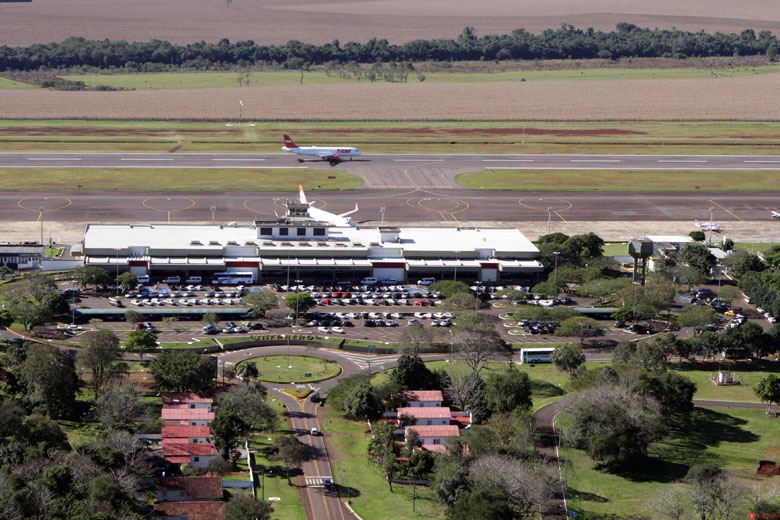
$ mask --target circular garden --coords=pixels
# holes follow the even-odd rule
[[[338,376],[341,372],[341,367],[335,362],[320,358],[308,356],[290,355],[288,365],[288,355],[269,355],[255,357],[244,360],[237,364],[235,368],[237,374],[242,374],[242,366],[248,364],[256,366],[258,375],[255,379],[262,381],[281,383],[304,383],[322,381]]]

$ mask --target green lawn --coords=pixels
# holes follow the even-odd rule
[[[737,242],[735,244],[735,248],[744,249],[744,250],[758,253],[767,251],[771,247],[779,245],[779,243],[755,243]]]
[[[235,367],[238,372],[242,364],[248,363],[256,366],[259,373],[259,380],[264,381],[285,383],[294,382],[316,382],[336,377],[342,370],[337,363],[316,357],[293,355],[289,356],[289,366],[287,356],[281,355],[273,355],[250,358],[242,361]]]
[[[716,78],[749,76],[779,72],[780,65],[707,69],[701,68],[607,68],[551,70],[519,70],[492,72],[424,72],[426,83],[485,82],[561,81],[677,79]],[[234,72],[183,72],[179,73],[106,74],[65,75],[60,77],[73,81],[81,81],[90,86],[100,85],[126,89],[143,90],[209,88],[239,87],[246,84],[241,74]],[[316,84],[367,82],[365,78],[359,81],[356,77],[342,78],[335,74],[328,75],[319,69],[302,73],[295,71],[249,72],[249,86]],[[410,83],[418,83],[417,73],[412,71],[406,80]],[[36,88],[31,86],[13,87],[11,80],[5,80],[10,84],[4,88]]]
[[[38,88],[37,86],[17,81],[11,80],[6,78],[0,77],[0,89],[33,89]]]
[[[603,252],[603,256],[624,256],[628,255],[628,243],[624,242],[608,242],[604,245]]]
[[[748,402],[760,402],[753,390],[758,381],[771,373],[780,376],[780,362],[762,361],[749,363],[728,361],[688,363],[684,362],[671,364],[673,369],[688,377],[697,384],[697,390],[694,399]],[[742,379],[743,384],[734,386],[716,386],[708,380],[710,376],[716,377],[719,370],[733,372]]]
[[[632,514],[650,514],[646,506],[665,486],[685,476],[691,464],[707,461],[715,462],[732,472],[747,486],[760,485],[767,487],[774,484],[773,480],[757,479],[755,473],[759,461],[767,458],[775,460],[780,446],[780,421],[761,410],[741,410],[718,408],[698,408],[693,412],[691,423],[669,439],[652,445],[646,462],[634,466],[622,474],[610,473],[599,470],[584,452],[568,448],[561,448],[561,455],[569,485],[567,497],[570,508],[578,512],[612,514],[620,516]]]
[[[413,490],[411,486],[393,485],[394,492],[390,493],[387,481],[378,467],[370,463],[367,454],[369,436],[365,434],[365,424],[348,420],[333,411],[329,406],[325,408],[323,432],[327,439],[329,454],[333,467],[334,479],[341,497],[345,500],[349,497],[351,506],[363,519],[393,519],[398,520],[428,518],[443,518],[444,508],[438,503],[432,489],[422,486],[417,486],[416,512],[412,512]]]
[[[323,190],[339,190],[357,188],[363,183],[358,177],[343,173],[290,168],[225,170],[195,169],[135,169],[131,172],[125,169],[34,168],[25,170],[24,176],[13,175],[14,169],[0,169],[0,190],[66,190],[141,191],[294,191],[302,184],[310,191]]]
[[[529,191],[549,190],[588,191],[694,191],[702,189],[713,191],[780,191],[780,172],[768,171],[734,172],[724,171],[691,171],[603,170],[510,170],[495,169],[461,174],[456,177],[456,182],[465,188],[484,190],[506,190]]]

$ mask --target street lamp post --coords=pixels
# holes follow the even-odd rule
[[[39,206],[40,226],[40,244],[44,246],[43,237],[44,212],[45,208],[43,205]]]
[[[558,257],[561,253],[557,251],[553,252],[553,253],[555,257],[554,276],[554,284],[557,289],[557,269]]]
[[[381,225],[383,226],[384,224],[386,208],[385,206],[381,206],[379,210],[381,214]]]
[[[475,293],[475,320],[477,317],[480,298],[480,289],[483,282],[480,281],[476,281],[475,284],[476,288]]]
[[[551,221],[552,207],[548,207],[548,215],[547,232],[548,236],[551,232]]]
[[[119,271],[119,261],[118,261],[120,249],[118,247],[116,250],[116,275],[115,279],[116,293],[117,297],[119,294],[119,283],[118,279]]]
[[[299,294],[296,287],[296,292],[294,293],[296,296],[296,301],[295,320],[293,324],[293,332],[297,332],[298,316],[298,312]],[[290,342],[288,336],[287,349],[287,363],[288,371],[290,364],[289,360],[290,354]],[[303,282],[301,281],[303,280],[297,279],[293,281],[296,283],[296,286]]]
[[[709,232],[709,236],[708,243],[710,244],[712,243],[712,239],[713,219],[713,212],[714,208],[715,207],[711,206],[709,207],[710,215]]]

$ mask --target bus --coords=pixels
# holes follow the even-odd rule
[[[216,273],[212,275],[212,285],[251,285],[254,281],[254,276],[252,272],[224,272],[222,273]]]
[[[524,348],[520,350],[521,360],[521,364],[552,363],[550,356],[555,349],[553,348]]]

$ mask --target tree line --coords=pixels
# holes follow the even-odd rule
[[[145,71],[184,67],[198,69],[246,66],[280,65],[286,68],[300,69],[310,65],[360,63],[484,60],[588,59],[596,58],[611,59],[634,57],[668,57],[672,58],[766,55],[773,59],[778,54],[777,37],[769,31],[756,32],[748,29],[736,34],[695,32],[641,28],[631,23],[619,23],[613,32],[596,31],[592,28],[581,30],[568,25],[534,34],[519,27],[510,34],[477,36],[473,28],[468,27],[455,39],[418,39],[398,45],[389,43],[386,39],[373,38],[364,43],[350,41],[342,45],[337,39],[319,46],[292,40],[282,45],[260,45],[250,40],[234,42],[222,38],[217,44],[203,41],[179,46],[167,41],[128,42],[123,40],[90,40],[74,36],[57,42],[19,47],[0,46],[0,71],[22,71],[84,67],[103,69],[123,68]]]

